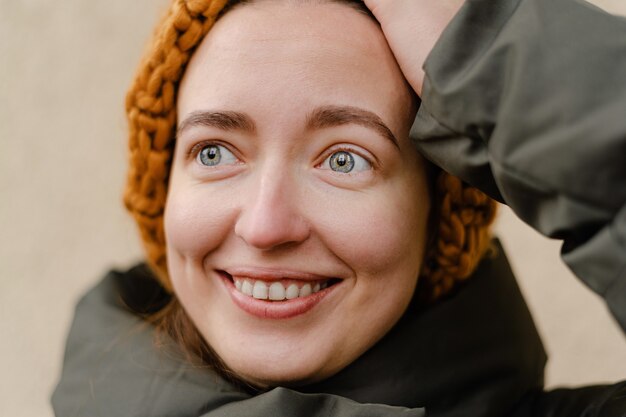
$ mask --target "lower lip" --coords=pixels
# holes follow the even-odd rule
[[[231,280],[224,273],[220,272],[218,274],[228,290],[233,301],[236,305],[246,312],[254,316],[265,319],[286,319],[301,315],[311,310],[330,294],[333,292],[338,283],[305,297],[288,300],[278,301],[271,301],[256,299],[246,295],[238,291]]]

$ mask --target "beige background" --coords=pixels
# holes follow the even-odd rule
[[[120,197],[125,173],[125,123],[122,100],[143,46],[166,0],[66,0],[62,2],[47,0],[0,1],[0,416],[52,416],[48,398],[60,372],[64,341],[76,299],[110,267],[128,265],[141,257],[134,226],[123,210]],[[584,288],[558,260],[559,243],[543,239],[503,209],[498,228],[550,354],[547,375],[548,386],[585,384],[626,379],[626,342],[599,298]],[[626,14],[626,5],[620,0],[600,2]]]

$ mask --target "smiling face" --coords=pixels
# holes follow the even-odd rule
[[[180,86],[177,111],[179,128],[166,205],[165,224],[169,273],[177,296],[198,330],[228,367],[248,381],[261,385],[308,383],[329,377],[355,360],[388,332],[404,313],[414,292],[424,250],[430,201],[423,160],[412,147],[407,137],[417,106],[377,24],[367,16],[338,3],[293,5],[285,2],[262,2],[235,8],[219,20],[195,52]]]

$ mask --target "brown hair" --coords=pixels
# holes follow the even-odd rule
[[[126,97],[126,110],[130,129],[129,136],[130,163],[124,200],[127,208],[137,222],[150,266],[161,285],[168,291],[173,291],[167,271],[163,219],[170,167],[175,141],[177,89],[188,62],[195,49],[218,18],[230,9],[255,0],[172,0],[169,10],[156,29],[149,49],[140,64],[139,70]],[[431,222],[431,240],[427,250],[415,297],[423,303],[430,303],[450,293],[458,284],[469,277],[484,254],[490,242],[489,226],[494,219],[496,203],[480,191],[464,183],[456,177],[436,169]],[[198,332],[182,308],[174,294],[169,304],[151,318],[160,330],[167,334],[182,347],[190,359],[215,368],[231,381],[240,382],[235,374],[230,373]],[[335,2],[347,4],[371,16],[368,9],[359,0],[315,0],[319,2]]]

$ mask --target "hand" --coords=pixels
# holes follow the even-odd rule
[[[421,96],[424,77],[423,65],[428,55],[443,31],[463,4],[464,0],[363,0],[379,22],[389,45],[404,75],[417,94]]]

